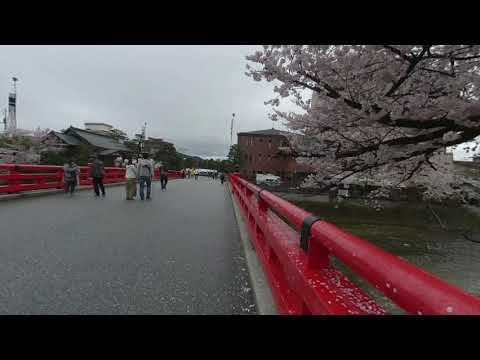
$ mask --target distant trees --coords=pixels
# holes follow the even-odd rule
[[[239,170],[241,166],[241,158],[240,149],[238,145],[239,144],[233,144],[230,148],[230,149],[229,153],[227,157],[229,162],[230,162],[231,166],[234,170],[235,171],[239,171]]]
[[[203,159],[198,162],[198,167],[201,168],[215,170],[228,173],[235,172],[239,170],[241,164],[241,160],[240,151],[238,146],[239,145],[235,144],[230,147],[229,155],[228,153],[227,159]],[[189,165],[185,167],[190,167]]]
[[[4,147],[7,146],[7,147],[12,145],[12,143],[11,139],[5,136],[1,136],[0,134],[0,147]]]
[[[20,151],[29,151],[33,145],[32,139],[28,137],[24,136],[22,136],[15,139],[15,143],[14,143]]]
[[[31,138],[30,137],[22,136],[8,137],[4,136],[0,136],[0,147],[4,146],[8,147],[12,147],[15,148],[20,151],[28,151],[33,146],[33,142]]]
[[[94,153],[94,149],[90,146],[85,144],[81,144],[74,147],[70,147],[60,152],[54,151],[46,151],[41,153],[40,164],[49,165],[63,165],[69,161],[70,159],[74,161],[79,165],[87,165],[89,161],[90,157]]]
[[[161,150],[157,150],[154,154],[153,160],[160,161],[166,165],[170,169],[174,170],[178,170],[182,168],[183,163],[182,165],[183,159],[179,152],[178,154],[174,145],[170,143],[165,143]]]
[[[41,152],[40,164],[45,165],[63,165],[67,162],[67,158],[63,152],[50,151],[46,151],[42,153]]]

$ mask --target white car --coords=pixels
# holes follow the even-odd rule
[[[201,176],[212,176],[216,171],[217,170],[205,169],[198,169],[200,177]]]
[[[277,176],[270,174],[257,174],[256,177],[256,183],[259,184],[263,184],[271,186],[277,186],[281,184],[281,178]]]

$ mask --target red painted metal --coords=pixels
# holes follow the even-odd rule
[[[279,311],[283,314],[380,314],[386,314],[385,310],[335,268],[331,264],[330,260],[333,255],[396,303],[408,313],[413,314],[480,314],[480,299],[469,294],[393,255],[325,221],[317,221],[311,227],[308,252],[304,252],[299,246],[300,238],[299,232],[305,219],[312,214],[264,190],[259,195],[260,188],[240,178],[239,173],[229,174],[228,179],[235,198],[239,204],[254,246],[263,266]]]
[[[11,194],[23,192],[55,188],[61,189],[64,185],[63,180],[64,171],[62,166],[40,165],[27,165],[5,164],[0,164],[0,194],[5,193]],[[104,184],[117,183],[121,183],[125,181],[125,168],[105,167]],[[81,186],[92,186],[92,181],[89,169],[90,165],[86,166],[80,166],[80,173],[79,178]],[[178,179],[182,178],[181,171],[168,171],[169,175],[169,179]],[[154,179],[159,180],[159,170],[156,168]]]

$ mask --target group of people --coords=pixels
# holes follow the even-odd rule
[[[189,169],[191,168],[187,168],[183,170],[182,171],[182,175],[184,174],[186,178],[195,178],[195,180],[198,180],[199,172],[199,170],[195,168]]]
[[[149,159],[145,156],[140,155],[136,158],[132,158],[130,162],[127,158],[119,164],[116,160],[116,165],[125,166],[126,192],[126,200],[133,200],[137,195],[137,182],[139,185],[139,194],[141,200],[151,200],[151,194],[152,182],[155,175],[155,163],[153,159]],[[100,195],[105,198],[105,188],[103,183],[103,179],[105,175],[104,163],[96,156],[91,159],[91,164],[89,170],[89,174],[92,179],[95,197],[99,199]],[[71,159],[64,167],[64,175],[65,193],[69,193],[73,195],[76,185],[80,183],[79,179],[80,173],[80,169]],[[165,166],[159,166],[161,189],[166,190],[168,179],[168,171]]]
[[[195,168],[191,169],[189,169],[191,168],[181,169],[182,177],[187,178],[193,178],[198,181],[199,171],[199,170]],[[226,179],[225,175],[223,172],[213,171],[211,173],[212,178],[215,179],[220,178],[222,185]]]
[[[155,169],[159,167],[161,189],[165,191],[168,181],[168,169],[164,166],[157,166],[152,158],[149,159],[146,153],[135,158],[129,159],[115,158],[115,166],[125,168],[126,191],[126,200],[132,200],[136,198],[137,194],[137,183],[139,187],[140,200],[151,200],[152,181],[155,175]],[[95,198],[106,197],[105,188],[103,182],[105,171],[103,162],[96,156],[90,159],[91,162],[89,170],[89,174],[92,180]],[[64,167],[64,177],[65,193],[73,194],[77,185],[80,184],[80,167],[71,159]],[[195,168],[192,169],[188,168],[182,170],[182,177],[198,179],[199,174],[199,170]],[[211,174],[213,179],[219,178],[222,184],[226,181],[225,173],[216,171]]]
[[[97,156],[91,159],[92,162],[90,168],[90,175],[92,179],[94,189],[95,197],[100,197],[100,191],[103,198],[105,196],[105,188],[103,182],[104,172],[104,168],[103,163]],[[79,175],[80,177],[80,169],[76,163],[72,160],[69,160],[67,164],[64,165],[64,183],[65,193],[70,193],[71,196],[74,193],[76,186],[80,184]]]

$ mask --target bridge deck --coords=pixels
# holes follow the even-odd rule
[[[108,188],[106,199],[94,199],[91,191],[78,192],[71,198],[62,194],[0,203],[0,314],[251,314],[256,312],[246,265],[229,195],[219,182],[201,177],[198,181],[191,179],[170,181],[166,192],[160,191],[160,185],[155,182],[152,201],[125,201],[123,186]]]

